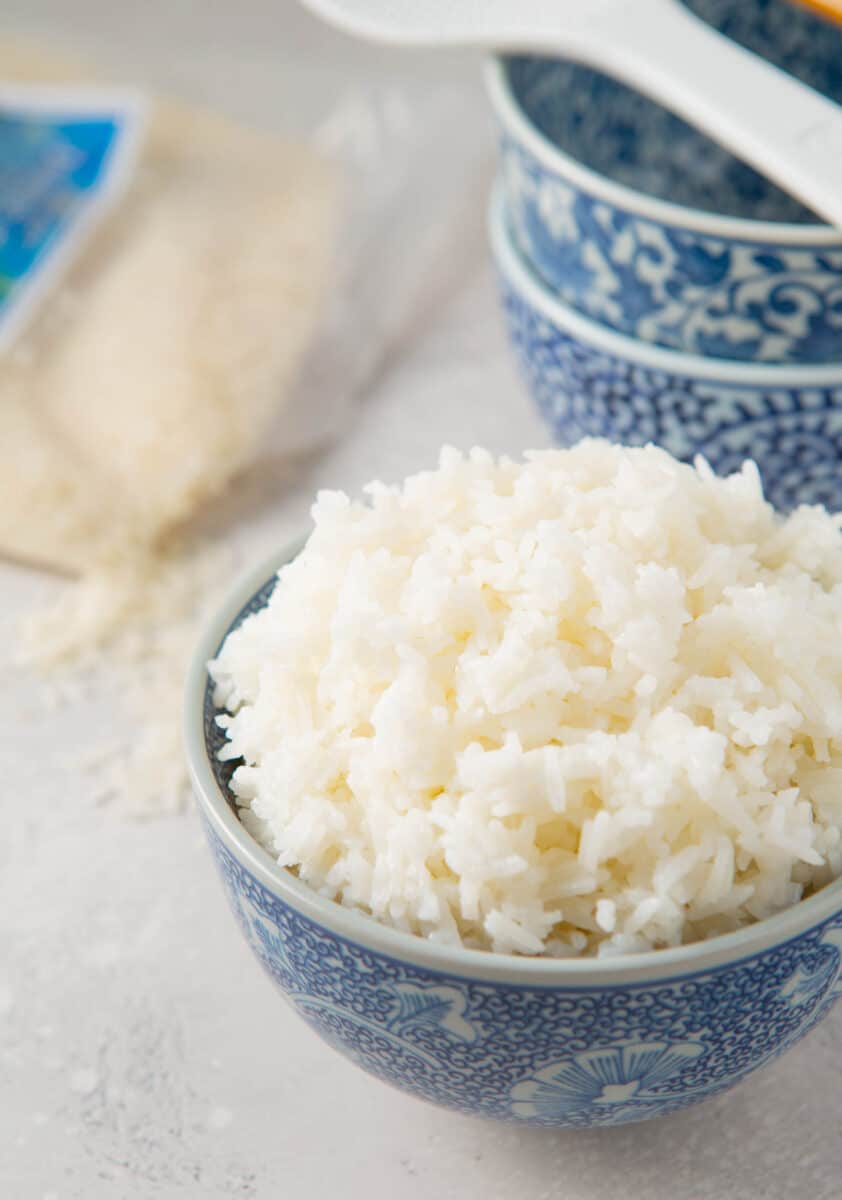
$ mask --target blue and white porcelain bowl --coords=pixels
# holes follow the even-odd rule
[[[701,453],[719,474],[732,473],[749,457],[758,462],[768,500],[784,512],[800,504],[822,504],[832,511],[842,511],[842,364],[793,366],[745,363],[682,354],[617,334],[561,303],[524,263],[510,233],[502,193],[498,191],[491,204],[490,233],[510,334],[531,394],[557,441],[567,446],[589,435],[631,445],[658,443],[678,458],[689,461]]]
[[[275,570],[296,553],[298,546],[240,583],[200,640],[189,674],[186,698],[186,750],[199,810],[236,923],[264,970],[304,1021],[331,1045],[373,1075],[423,1099],[474,1115],[542,1126],[608,1126],[643,1120],[687,1106],[730,1088],[789,1048],[825,1016],[842,989],[842,879],[779,915],[738,932],[684,947],[609,959],[555,960],[449,948],[382,926],[369,917],[325,899],[281,867],[251,838],[239,819],[228,785],[234,764],[217,761],[222,742],[206,668],[228,631],[265,604],[275,584]]]
[[[501,128],[501,176],[514,237],[523,255],[559,299],[610,328],[657,345],[703,355],[775,363],[842,362],[842,231],[818,224],[814,215],[728,152],[644,96],[586,67],[555,60],[511,56],[489,64],[488,86]],[[691,7],[736,38],[842,102],[842,30],[783,0],[693,0]]]

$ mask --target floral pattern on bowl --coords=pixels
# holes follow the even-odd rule
[[[624,1043],[617,1046],[578,1054],[546,1067],[532,1078],[517,1085],[512,1094],[514,1113],[526,1119],[535,1116],[568,1117],[578,1113],[603,1109],[615,1116],[628,1112],[630,1119],[652,1105],[660,1112],[665,1103],[656,1086],[680,1075],[689,1062],[704,1054],[704,1044],[699,1041],[671,1043],[656,1041]]]
[[[657,345],[721,358],[772,362],[829,362],[842,360],[842,238],[819,253],[812,247],[768,241],[719,237],[626,212],[582,191],[538,162],[509,135],[502,140],[501,174],[515,240],[525,257],[559,298],[613,329]]]
[[[719,474],[736,471],[748,457],[758,464],[768,499],[783,512],[806,502],[842,511],[842,366],[785,368],[706,359],[668,352],[618,335],[566,308],[531,274],[520,258],[507,227],[500,193],[492,205],[492,237],[510,335],[534,401],[559,444],[570,445],[588,435],[633,445],[655,442],[687,462],[701,453]]]
[[[421,969],[337,936],[296,913],[267,888],[209,831],[212,848],[237,920],[260,963],[302,1018],[325,1040],[370,1073],[425,1100],[476,1115],[540,1125],[580,1127],[625,1124],[677,1110],[729,1088],[794,1044],[824,1015],[838,995],[842,916],[780,947],[725,968],[645,985],[533,988],[472,980]],[[815,978],[821,983],[794,1003],[792,979]]]

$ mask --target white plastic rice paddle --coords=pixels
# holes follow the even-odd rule
[[[676,0],[302,0],[307,7],[341,29],[379,42],[432,47],[467,45],[561,56],[592,66],[637,88],[698,127],[834,225],[842,226],[842,107],[715,31]]]

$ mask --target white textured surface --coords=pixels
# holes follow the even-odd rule
[[[76,730],[112,719],[108,696],[49,716],[39,710],[34,683],[18,675],[0,693],[0,822],[0,1197],[7,1200],[150,1200],[189,1197],[273,1200],[290,1192],[352,1200],[411,1200],[416,1197],[546,1200],[739,1200],[842,1197],[842,1005],[805,1043],[727,1097],[648,1126],[583,1133],[500,1128],[438,1111],[384,1087],[335,1055],[292,1015],[257,968],[230,917],[193,816],[142,824],[126,822],[92,804],[89,785],[67,763]],[[278,110],[278,126],[309,118],[353,78],[428,74],[432,82],[475,69],[470,60],[385,56],[327,35],[284,0],[109,5],[103,0],[3,0],[6,28],[29,28],[118,55],[145,77],[250,117]],[[370,477],[395,478],[432,460],[442,440],[514,451],[546,441],[511,368],[487,271],[482,273],[417,345],[410,346],[370,392],[350,437],[297,477],[273,504],[278,542],[299,530],[318,486],[357,488]],[[10,621],[52,585],[24,572],[0,567],[0,638],[5,645]]]

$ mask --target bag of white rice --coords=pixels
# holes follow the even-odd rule
[[[842,871],[842,521],[818,508],[803,508],[782,520],[765,501],[754,465],[724,480],[702,463],[684,466],[657,448],[625,449],[591,439],[571,449],[534,452],[522,463],[445,449],[437,470],[410,477],[400,488],[370,484],[366,504],[323,492],[314,507],[315,528],[303,552],[283,570],[269,604],[229,635],[211,669],[227,735],[226,758],[242,760],[232,779],[245,824],[274,856],[320,893],[393,926],[442,942],[524,954],[612,954],[675,945],[728,931],[781,910]]]

